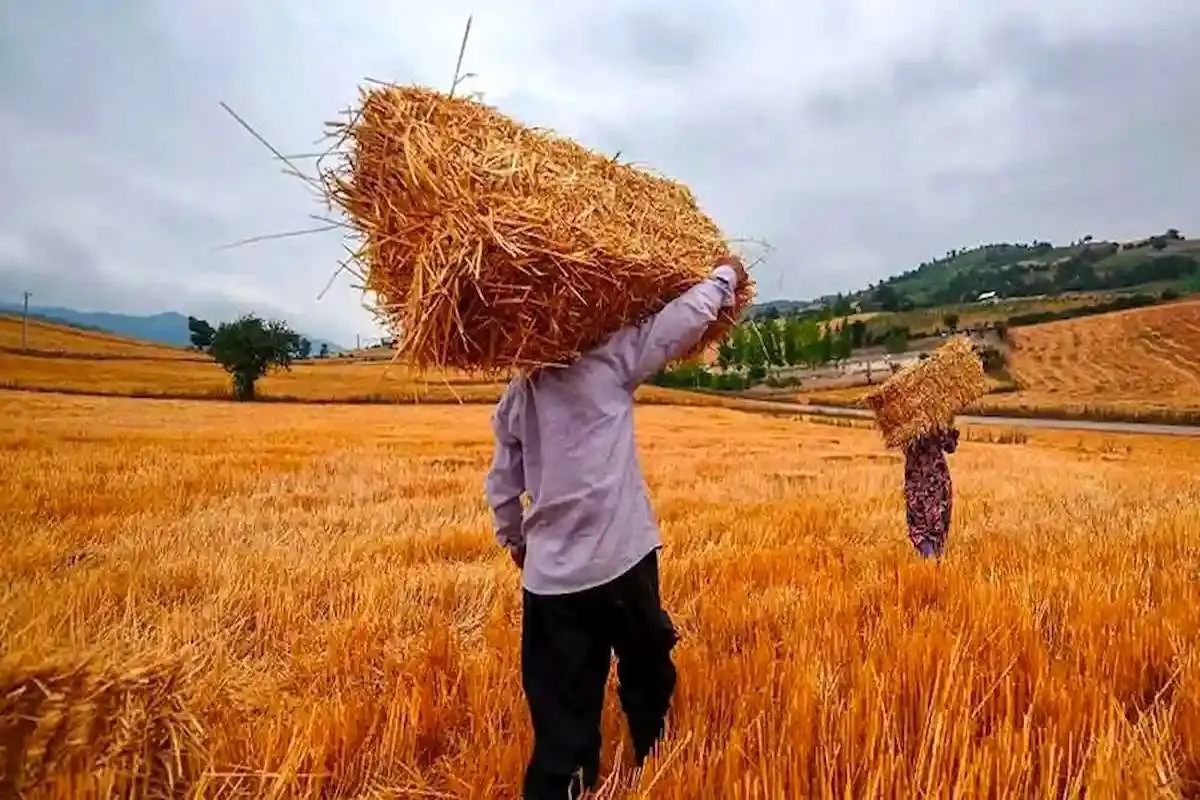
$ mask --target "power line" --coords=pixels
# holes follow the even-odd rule
[[[23,297],[22,337],[22,350],[28,350],[28,317],[29,299],[33,293],[24,290]]]

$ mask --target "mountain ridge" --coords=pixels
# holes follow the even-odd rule
[[[186,315],[171,311],[145,315],[135,315],[101,311],[83,311],[61,306],[29,306],[29,318],[80,328],[105,332],[119,336],[178,347],[190,347],[190,338]],[[330,352],[345,352],[346,348],[331,341],[300,334],[311,341],[314,351],[319,350],[322,344],[327,345]],[[0,313],[19,316],[23,313],[23,304],[0,300]]]

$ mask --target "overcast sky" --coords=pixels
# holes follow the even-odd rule
[[[466,16],[475,15],[464,68],[479,75],[468,86],[523,122],[553,127],[596,149],[642,162],[687,183],[729,236],[766,239],[775,249],[758,274],[763,299],[852,290],[956,247],[994,241],[1139,236],[1178,226],[1187,235],[1200,229],[1200,4],[1178,0],[1020,0],[968,3],[939,0],[807,0],[803,2],[728,0],[421,3],[398,0],[210,0],[192,1],[7,0],[0,13],[0,300],[33,290],[35,304],[137,313],[173,310],[221,319],[248,310],[286,317],[297,329],[347,344],[375,330],[356,290],[343,278],[318,302],[342,248],[336,232],[214,252],[241,238],[313,227],[307,215],[323,212],[316,199],[218,106],[224,100],[285,153],[311,152],[325,122],[351,103],[364,76],[448,88]]]

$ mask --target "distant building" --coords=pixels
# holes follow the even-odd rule
[[[976,302],[981,303],[994,303],[999,301],[998,293],[994,291],[991,291],[980,294],[977,298]]]

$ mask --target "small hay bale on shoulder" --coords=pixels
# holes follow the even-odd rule
[[[716,224],[700,210],[688,187],[596,153],[551,132],[525,127],[484,104],[419,87],[373,86],[360,92],[360,102],[347,121],[330,127],[342,141],[336,167],[321,170],[326,200],[347,214],[359,243],[352,257],[385,322],[397,335],[398,358],[420,368],[457,368],[475,372],[498,372],[568,363],[624,327],[642,321],[704,277],[731,249]],[[723,337],[753,295],[753,284],[739,287],[736,308],[722,315],[695,352]]]
[[[921,436],[951,427],[957,415],[988,392],[988,382],[981,360],[966,337],[957,336],[939,348],[928,358],[906,368],[893,376],[866,397],[866,404],[873,410],[876,422],[889,448],[900,448]]]

